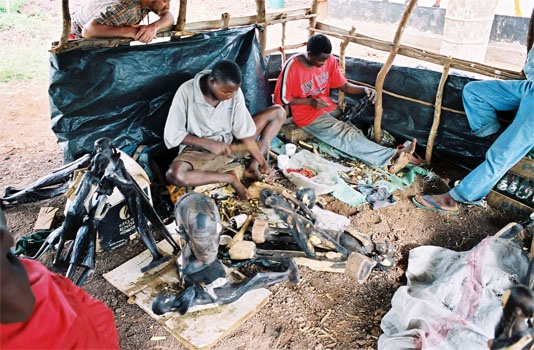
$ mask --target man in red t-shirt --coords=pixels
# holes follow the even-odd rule
[[[118,336],[112,311],[103,303],[90,296],[82,289],[74,285],[70,280],[49,271],[44,265],[37,261],[17,258],[11,251],[13,239],[9,232],[3,212],[0,208],[0,349],[119,349]]]
[[[294,123],[313,136],[338,149],[371,165],[381,167],[386,165],[391,173],[395,173],[399,171],[410,162],[416,145],[415,139],[407,146],[400,151],[380,145],[366,138],[360,129],[337,119],[342,114],[337,105],[330,97],[330,89],[338,88],[348,94],[360,95],[365,94],[373,104],[376,99],[376,93],[374,89],[353,84],[347,81],[339,69],[337,60],[331,55],[332,47],[330,40],[322,34],[318,34],[311,37],[307,43],[307,52],[292,56],[285,64],[275,86],[274,103],[290,106]]]

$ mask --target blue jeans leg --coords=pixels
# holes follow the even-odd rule
[[[485,161],[472,171],[461,181],[459,185],[452,189],[449,193],[456,201],[464,203],[475,203],[485,197],[504,174],[534,147],[534,82],[523,80],[516,82],[521,84],[514,84],[514,89],[519,93],[520,99],[516,107],[518,110],[513,121],[496,140],[488,150],[486,154]],[[487,97],[489,104],[496,104]]]
[[[354,126],[341,121],[327,113],[320,116],[314,122],[307,126],[303,127],[306,132],[335,148],[342,151],[371,165],[380,167],[390,165],[392,157],[397,153],[396,149],[385,147],[370,140],[365,137],[360,129]]]
[[[499,132],[502,126],[497,117],[496,111],[509,111],[517,109],[524,93],[524,85],[525,81],[519,80],[489,80],[485,81],[476,81],[468,83],[464,88],[462,95],[464,107],[471,129],[476,136],[481,137],[485,137]]]

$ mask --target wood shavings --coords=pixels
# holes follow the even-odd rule
[[[358,320],[360,318],[356,315],[352,315],[348,313],[345,313],[346,316],[350,318]]]
[[[156,341],[165,340],[166,338],[166,336],[153,336],[149,339],[152,341]]]
[[[329,309],[325,316],[321,319],[320,323],[323,324],[324,324],[327,319],[330,315],[332,311],[333,310]]]

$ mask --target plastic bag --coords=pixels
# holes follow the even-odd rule
[[[296,169],[305,168],[313,170],[317,175],[311,178],[305,176],[296,172],[287,172],[286,169],[282,169],[285,176],[294,184],[299,187],[306,187],[313,188],[318,195],[334,192],[336,186],[341,180],[338,175],[338,172],[348,172],[351,168],[329,161],[306,150],[302,150],[290,158],[289,164],[289,168]]]

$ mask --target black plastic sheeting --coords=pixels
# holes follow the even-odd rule
[[[200,34],[176,41],[134,46],[127,46],[90,50],[79,50],[51,55],[50,61],[51,67],[49,93],[51,110],[52,128],[64,153],[64,163],[70,162],[84,154],[92,152],[94,141],[102,137],[109,137],[117,148],[142,144],[150,146],[151,153],[157,154],[167,151],[162,138],[167,115],[174,95],[179,86],[200,71],[212,67],[218,60],[227,59],[235,61],[240,67],[243,74],[242,88],[249,111],[253,114],[272,105],[268,82],[265,77],[265,65],[255,35],[255,25]]]
[[[465,114],[442,111],[440,119],[440,125],[434,143],[432,160],[445,159],[452,163],[471,170],[484,160],[484,156],[492,141],[488,138],[478,138],[472,134]],[[398,142],[417,138],[419,146],[426,147],[434,116],[434,108],[388,95],[383,93],[383,106],[382,129],[386,130],[396,137]],[[384,90],[403,96],[434,104],[438,85],[441,78],[441,73],[427,69],[404,67],[393,65],[389,71],[384,82]],[[349,79],[375,85],[377,75],[383,64],[375,62],[349,57],[346,61],[346,74]],[[443,94],[442,106],[463,111],[461,94],[464,86],[475,79],[451,73],[447,79]],[[281,59],[280,55],[272,55],[266,61],[268,78],[277,77],[280,71]],[[365,131],[374,123],[374,107],[365,110],[355,124]],[[347,96],[347,104],[356,104],[358,96]],[[424,157],[424,149],[419,147],[420,154]],[[503,119],[511,118],[509,115],[502,115]]]
[[[167,159],[176,154],[175,150],[167,151],[162,139],[165,122],[172,99],[179,85],[191,78],[200,70],[208,68],[221,59],[233,59],[241,68],[243,75],[242,88],[251,114],[269,107],[274,84],[268,82],[267,78],[277,78],[281,68],[281,55],[272,55],[263,60],[255,35],[255,25],[200,34],[172,42],[91,50],[72,51],[51,56],[50,97],[53,130],[64,153],[64,161],[69,162],[93,150],[93,142],[100,137],[109,137],[117,148],[123,148],[146,144],[152,157],[167,153]],[[442,158],[470,170],[483,161],[485,153],[491,144],[490,138],[477,138],[472,134],[465,115],[442,110],[440,125],[434,145],[433,160]],[[417,137],[420,151],[423,156],[434,115],[434,108],[383,94],[384,112],[381,127],[396,137],[398,142]],[[392,66],[385,80],[384,90],[434,104],[441,73],[426,69]],[[347,57],[346,66],[347,78],[374,85],[382,63]],[[461,92],[466,83],[475,79],[464,76],[449,74],[443,96],[443,106],[463,111]],[[355,123],[365,131],[374,122],[374,107],[369,107]],[[348,95],[348,105],[358,102]]]

